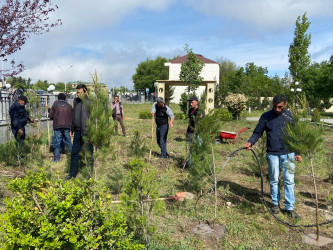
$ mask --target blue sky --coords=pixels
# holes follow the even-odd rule
[[[26,69],[20,76],[34,79],[42,79],[50,82],[67,81],[90,81],[90,73],[97,70],[101,80],[111,87],[123,85],[131,89],[133,85],[131,78],[135,71],[137,64],[149,58],[153,59],[158,56],[169,58],[179,55],[184,55],[184,45],[189,44],[193,51],[213,60],[223,58],[233,61],[239,66],[243,66],[249,62],[254,62],[258,66],[267,67],[270,75],[278,74],[282,77],[288,70],[288,48],[293,39],[296,17],[306,12],[311,23],[309,31],[312,36],[312,43],[309,49],[312,61],[328,60],[333,53],[333,1],[327,0],[206,0],[102,0],[95,1],[87,0],[71,0],[63,1],[58,0],[54,1],[59,7],[58,11],[54,14],[54,18],[62,18],[63,25],[52,30],[46,34],[31,37],[18,53],[13,57],[24,62]],[[57,65],[61,66],[62,70]]]

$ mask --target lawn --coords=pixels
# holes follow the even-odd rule
[[[282,225],[269,214],[261,200],[260,178],[258,174],[258,169],[250,152],[240,151],[236,156],[232,158],[221,172],[218,184],[218,196],[217,223],[225,227],[226,231],[224,235],[219,238],[198,236],[191,231],[198,224],[197,215],[205,213],[207,220],[212,220],[214,210],[208,195],[201,199],[195,212],[196,192],[194,199],[181,202],[165,202],[164,214],[153,217],[153,223],[158,228],[152,239],[151,249],[311,249],[310,245],[305,245],[302,240],[304,233],[314,232],[315,228],[293,228]],[[152,104],[129,104],[124,104],[125,117],[124,121],[129,137],[117,136],[112,136],[112,146],[105,162],[97,164],[97,176],[100,182],[106,184],[115,201],[119,198],[124,179],[129,170],[126,166],[132,157],[128,156],[129,146],[135,131],[139,132],[142,140],[148,148],[150,144],[151,120],[139,119],[139,112],[150,110]],[[167,197],[178,192],[194,192],[190,189],[188,169],[183,169],[188,153],[188,147],[185,135],[188,120],[176,120],[173,127],[169,129],[167,147],[170,158],[166,159],[159,159],[160,151],[154,135],[153,152],[150,164],[156,172],[156,180],[161,197]],[[333,134],[331,129],[326,129],[324,135],[326,152],[320,157],[319,162],[316,166],[317,183],[319,191],[320,213],[320,220],[324,221],[333,218],[332,202],[328,201],[328,196],[333,193],[333,177],[332,162]],[[295,176],[296,180],[295,192],[296,200],[295,209],[303,219],[297,223],[281,213],[278,217],[291,223],[308,224],[313,224],[315,220],[314,192],[308,162],[297,163]],[[13,196],[6,188],[5,184],[7,179],[4,173],[24,172],[42,167],[49,173],[51,180],[63,177],[67,174],[67,162],[66,155],[62,155],[61,163],[51,163],[52,154],[48,153],[45,144],[41,150],[42,160],[32,160],[26,167],[19,169],[0,162],[0,189],[1,209],[4,210],[3,198]],[[224,123],[220,130],[237,131],[246,126],[251,128],[237,137],[235,144],[223,143],[214,144],[216,166],[220,169],[230,154],[238,148],[243,147],[255,127],[257,122],[241,120]],[[326,236],[333,237],[333,228],[330,224],[321,227],[321,234]],[[264,177],[264,190],[266,199],[270,202],[269,193],[269,184]],[[171,109],[176,113],[180,112],[178,105],[170,104]],[[145,161],[148,162],[149,148],[145,154]],[[266,162],[262,161],[263,168],[267,168]],[[79,172],[78,178],[84,178]],[[261,148],[259,142],[257,148]],[[255,114],[260,116],[259,111]]]

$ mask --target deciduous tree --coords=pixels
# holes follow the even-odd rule
[[[196,90],[199,86],[203,79],[200,75],[201,72],[203,68],[204,64],[201,60],[197,58],[197,56],[187,44],[186,44],[184,49],[187,53],[188,56],[186,61],[181,65],[181,70],[179,75],[179,79],[189,84],[188,89],[188,96],[190,96],[190,91]]]
[[[155,60],[150,59],[146,59],[146,61],[140,63],[137,67],[136,72],[132,77],[134,83],[134,87],[136,90],[149,88],[150,93],[155,91],[154,83],[158,80],[163,79],[168,79],[168,72],[163,64],[168,61],[167,60],[167,59],[159,56],[154,59]]]
[[[302,17],[298,16],[296,23],[296,27],[294,33],[294,39],[292,43],[289,48],[289,62],[290,64],[289,69],[291,74],[295,81],[302,80],[302,75],[307,68],[310,64],[310,55],[308,52],[308,48],[311,42],[311,34],[307,34],[307,31],[310,25],[310,22],[307,17],[305,12]]]
[[[0,0],[0,58],[7,61],[9,56],[21,49],[21,48],[29,37],[34,34],[42,34],[49,31],[49,29],[61,24],[61,20],[50,21],[49,17],[52,12],[55,12],[58,7],[53,4],[51,0]],[[22,63],[16,64],[14,60],[11,60],[12,70],[7,70],[6,75],[16,75],[24,70],[24,66]]]

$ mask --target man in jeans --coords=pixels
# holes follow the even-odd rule
[[[151,111],[152,116],[155,117],[155,121],[157,126],[156,131],[157,142],[159,146],[161,149],[161,158],[167,158],[168,156],[167,150],[166,147],[167,138],[169,126],[172,128],[173,127],[174,115],[172,111],[164,102],[162,97],[158,97],[156,102],[153,105]],[[170,116],[170,122],[167,121]]]
[[[66,96],[63,92],[58,95],[58,100],[54,102],[50,110],[49,117],[53,121],[54,141],[53,139],[54,155],[53,162],[60,162],[60,154],[61,142],[64,141],[67,146],[69,151],[71,152],[72,146],[70,134],[70,130],[72,119],[72,115],[73,109],[70,104],[66,102]]]
[[[188,113],[189,123],[186,133],[186,137],[188,138],[189,146],[189,158],[185,166],[187,169],[192,163],[192,145],[194,137],[198,140],[200,147],[202,143],[202,142],[201,138],[199,136],[195,135],[195,128],[196,122],[197,124],[199,120],[204,118],[205,116],[205,111],[203,111],[199,113],[199,100],[196,96],[192,96],[189,100],[190,106]]]
[[[113,120],[114,120],[116,124],[115,125],[115,130],[118,134],[118,122],[120,123],[122,130],[124,136],[126,137],[126,130],[123,122],[124,118],[124,114],[123,107],[121,103],[120,101],[119,103],[119,96],[115,96],[114,100],[115,101],[111,103],[111,107]]]
[[[255,144],[262,135],[264,131],[266,131],[267,139],[267,143],[266,145],[267,149],[266,158],[268,163],[268,167],[270,184],[270,190],[273,206],[271,210],[274,214],[278,214],[280,211],[279,201],[280,203],[280,192],[278,183],[280,168],[282,169],[284,180],[285,210],[288,215],[293,218],[300,219],[300,217],[294,210],[294,204],[295,200],[294,191],[294,175],[295,167],[294,160],[302,161],[301,156],[287,151],[285,144],[283,142],[283,128],[289,123],[293,121],[291,114],[286,108],[287,104],[287,98],[283,95],[278,95],[273,98],[273,109],[265,113],[261,116],[258,124],[249,140],[245,145],[248,150]]]
[[[89,159],[91,167],[91,172],[93,169],[93,145],[89,141],[85,140],[87,136],[87,124],[89,117],[89,112],[88,108],[89,102],[87,88],[84,84],[79,84],[77,87],[77,95],[78,97],[74,99],[74,107],[72,119],[70,135],[73,137],[73,144],[71,154],[71,162],[69,175],[65,179],[75,178],[77,174],[78,168],[79,156],[83,146],[86,146],[88,150],[91,155]]]

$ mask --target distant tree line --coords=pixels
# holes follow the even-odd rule
[[[307,98],[312,108],[330,108],[333,104],[330,100],[333,96],[333,54],[328,61],[316,62],[312,62],[308,52],[308,48],[311,42],[311,34],[306,34],[310,24],[305,13],[301,17],[299,16],[296,21],[296,26],[294,34],[294,39],[289,48],[289,71],[282,77],[277,75],[273,76],[269,76],[267,67],[260,66],[256,65],[252,62],[246,63],[245,66],[238,66],[235,62],[221,57],[217,59],[220,69],[220,75],[219,84],[216,88],[215,97],[215,104],[223,104],[228,93],[234,93],[245,94],[248,98],[248,105],[256,106],[261,108],[269,103],[267,97],[271,97],[277,94],[285,94],[292,102],[295,97],[295,93],[291,92],[291,87],[295,88],[296,80],[300,83],[299,87],[302,88],[302,93]],[[132,77],[135,89],[142,89],[149,88],[151,92],[154,91],[154,81],[168,78],[168,72],[163,63],[173,60],[159,56],[154,59],[148,59],[137,66],[136,72]],[[259,97],[264,97],[264,103],[259,101]]]

